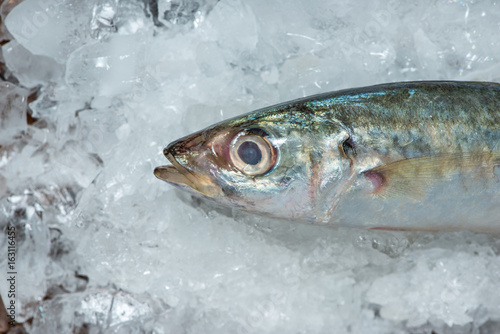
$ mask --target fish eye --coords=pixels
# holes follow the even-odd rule
[[[244,174],[251,176],[263,175],[272,169],[276,163],[277,152],[275,147],[269,142],[267,133],[259,129],[241,130],[232,140],[229,152],[231,161],[235,168]]]

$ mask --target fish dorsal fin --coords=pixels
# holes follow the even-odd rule
[[[385,198],[395,195],[404,195],[416,198],[422,198],[425,194],[427,187],[436,182],[449,179],[457,173],[475,173],[480,176],[494,175],[494,168],[500,164],[500,153],[496,152],[482,152],[480,153],[468,153],[438,154],[400,160],[387,164],[376,167],[362,173],[373,184],[373,195]]]

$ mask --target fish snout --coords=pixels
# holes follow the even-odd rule
[[[204,146],[204,141],[199,135],[196,134],[177,140],[171,143],[164,148],[163,152],[165,156],[169,161],[171,165],[157,167],[154,172],[155,176],[160,179],[180,187],[184,189],[189,188],[208,197],[216,197],[220,195],[220,189],[212,179],[205,173],[204,168],[203,159],[205,147]]]

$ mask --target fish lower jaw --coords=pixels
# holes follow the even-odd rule
[[[210,198],[220,197],[221,189],[205,177],[199,176],[182,168],[182,166],[166,165],[157,167],[154,170],[154,175],[159,179],[185,190],[188,190],[194,193],[199,193]]]
[[[193,186],[189,179],[175,167],[172,165],[167,165],[163,166],[159,166],[154,169],[154,174],[157,178],[166,182],[171,183],[185,185],[190,187],[194,187]]]

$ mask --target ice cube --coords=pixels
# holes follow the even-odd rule
[[[27,100],[29,93],[27,90],[18,87],[11,83],[0,81],[0,145],[5,145],[15,141],[14,137],[19,135],[27,129]]]
[[[94,6],[90,29],[92,38],[96,39],[100,39],[104,38],[117,31],[116,20],[116,15],[118,4],[118,0],[114,0],[110,1],[106,0],[99,0]]]
[[[50,82],[55,82],[59,80],[64,70],[64,67],[56,62],[51,58],[44,56],[34,55],[15,40],[13,40],[2,46],[2,50],[5,61],[8,68],[16,77],[23,86],[30,88]]]
[[[92,12],[93,1],[63,0],[48,0],[44,1],[34,0],[25,0],[18,5],[6,16],[5,23],[9,31],[17,41],[33,54],[46,56],[51,58],[64,65],[70,53],[86,43],[89,37],[89,22]]]
[[[111,96],[124,93],[133,89],[136,84],[141,80],[141,75],[139,61],[141,59],[143,47],[141,41],[142,35],[137,35],[118,36],[114,36],[105,42],[97,42],[86,45],[73,53],[67,62],[66,83],[80,94],[88,96],[97,95]]]
[[[87,331],[92,331],[100,329],[107,329],[114,332],[113,329],[122,328],[134,328],[134,323],[140,320],[145,321],[149,315],[150,318],[153,309],[148,305],[149,299],[139,296],[139,299],[129,294],[109,288],[110,289],[96,289],[78,293],[70,294],[59,294],[52,298],[41,303],[38,308],[32,326],[33,330],[32,333],[59,333]]]

